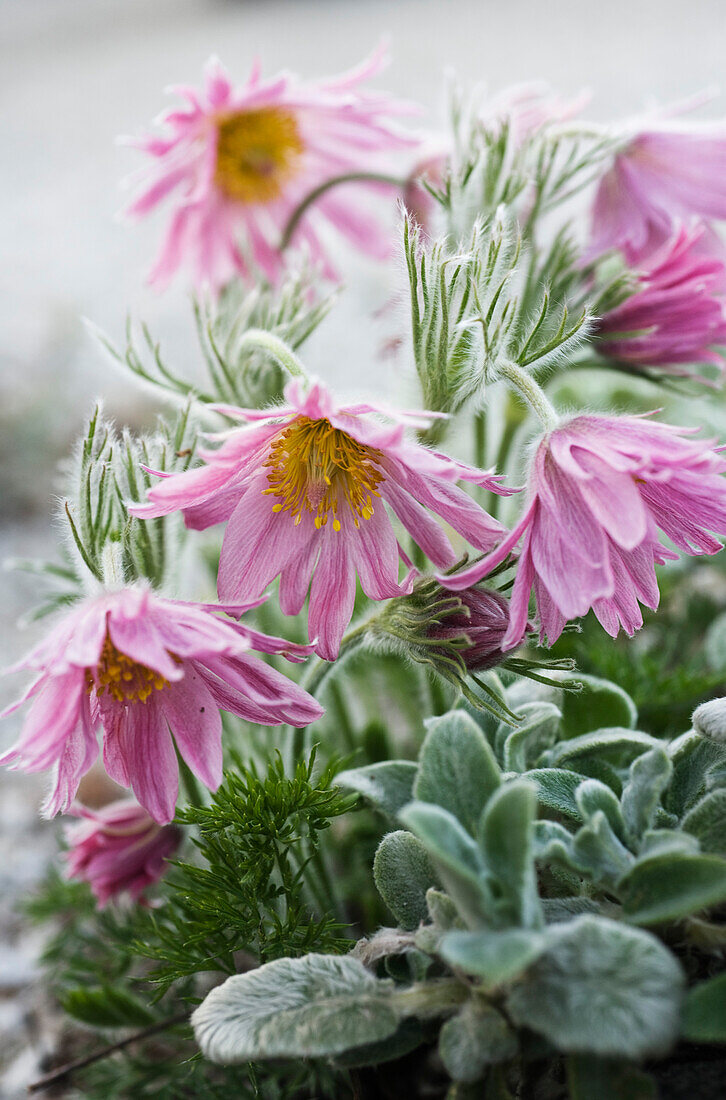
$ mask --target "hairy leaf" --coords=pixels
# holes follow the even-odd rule
[[[507,998],[508,1012],[517,1023],[540,1033],[561,1050],[633,1059],[667,1050],[677,1036],[684,975],[674,957],[657,939],[643,930],[630,928],[599,916],[584,915],[568,923],[550,927],[551,945]]]
[[[312,954],[298,959],[279,959],[250,972],[233,976],[210,992],[191,1018],[196,1038],[204,1055],[212,1061],[225,1064],[279,1057],[297,1058],[335,1055],[351,1048],[387,1039],[395,1033],[400,1018],[387,999],[391,984],[380,982],[355,959]]]
[[[410,832],[401,830],[387,834],[381,841],[374,860],[374,878],[379,892],[401,927],[408,930],[414,929],[427,917],[428,911],[426,900],[427,890],[436,883],[437,877],[424,845]]]

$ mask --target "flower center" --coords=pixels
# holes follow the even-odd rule
[[[360,519],[370,519],[374,511],[372,496],[378,496],[377,487],[384,475],[377,465],[382,456],[380,451],[359,443],[342,430],[333,427],[328,420],[299,417],[274,440],[267,463],[269,487],[263,491],[277,498],[272,512],[290,511],[296,526],[301,522],[303,511],[313,514],[315,525],[318,529],[326,525],[331,511],[333,515],[332,527],[336,532],[341,529],[340,513],[346,507],[350,509],[356,528]]]
[[[107,633],[94,677],[88,672],[88,685],[89,691],[95,688],[97,696],[101,697],[106,691],[116,702],[123,703],[140,702],[145,703],[152,693],[167,686],[167,680],[154,670],[134,661],[116,649]]]
[[[228,114],[217,121],[217,158],[215,172],[215,183],[228,197],[247,203],[269,203],[278,197],[286,180],[293,175],[304,148],[294,113],[280,108],[270,107]]]

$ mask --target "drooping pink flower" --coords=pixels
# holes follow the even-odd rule
[[[235,85],[217,58],[207,63],[203,90],[185,86],[173,88],[187,103],[167,112],[161,117],[162,134],[146,135],[131,142],[153,161],[140,175],[138,193],[124,213],[139,218],[168,200],[173,211],[161,252],[149,277],[153,284],[163,287],[183,264],[189,263],[196,286],[208,285],[216,290],[235,275],[249,276],[252,263],[275,283],[284,269],[279,243],[291,216],[306,196],[330,179],[348,173],[391,172],[391,157],[418,143],[418,139],[393,125],[397,116],[413,112],[411,107],[386,95],[361,90],[360,84],[377,74],[387,61],[381,48],[357,68],[334,79],[305,84],[287,72],[265,81],[257,63],[245,84]],[[380,219],[361,205],[361,188],[371,192],[392,190],[386,184],[357,182],[332,189],[318,199],[299,223],[293,240],[308,246],[312,257],[332,277],[335,273],[326,257],[323,228],[328,223],[365,253],[379,259],[390,254],[391,239]]]
[[[410,579],[399,583],[399,547],[385,502],[429,558],[444,569],[458,558],[447,537],[430,512],[437,514],[479,550],[491,549],[505,530],[455,483],[461,479],[506,494],[494,475],[474,469],[406,439],[405,426],[428,426],[431,414],[391,414],[368,403],[338,407],[322,383],[294,380],[285,387],[287,405],[260,411],[217,406],[229,416],[253,422],[224,434],[220,449],[200,452],[206,465],[166,479],[149,491],[149,503],[130,507],[134,515],[151,518],[182,509],[188,527],[201,529],[226,520],[217,586],[223,600],[255,600],[276,576],[280,576],[279,602],[284,614],[299,614],[310,586],[308,625],[318,653],[330,661],[337,656],[340,640],[353,612],[357,572],[366,595],[375,601],[397,596],[410,589]]]
[[[38,673],[24,697],[5,711],[3,717],[31,698],[32,702],[17,743],[0,758],[1,763],[32,772],[55,768],[55,783],[44,808],[49,815],[69,809],[81,779],[98,755],[97,729],[103,729],[103,758],[108,775],[120,785],[131,788],[139,802],[161,825],[173,819],[178,791],[177,750],[189,768],[209,789],[216,790],[222,778],[221,709],[260,725],[287,723],[301,727],[317,719],[323,711],[307,693],[249,651],[281,652],[295,659],[311,649],[268,637],[214,613],[210,606],[165,599],[138,585],[88,597],[73,608],[17,666]],[[241,615],[245,606],[218,609]]]
[[[611,166],[599,182],[592,209],[592,254],[615,248],[621,250],[634,266],[672,237],[675,223],[689,222],[696,216],[708,223],[726,219],[726,123],[722,120],[712,123],[690,124],[666,116],[643,124],[616,155]],[[723,247],[711,226],[701,245],[722,252]]]
[[[714,554],[722,545],[710,532],[726,535],[726,463],[709,442],[691,438],[689,430],[633,416],[612,417],[581,415],[563,423],[543,437],[536,450],[528,480],[528,502],[522,518],[492,554],[455,575],[438,577],[443,585],[457,591],[477,582],[508,557],[523,538],[510,607],[510,623],[501,647],[516,646],[526,624],[530,594],[534,588],[542,633],[552,645],[568,621],[584,615],[592,608],[605,630],[614,637],[621,626],[631,635],[642,625],[641,604],[654,609],[660,600],[654,565],[678,557],[657,538],[660,529],[683,554]]]
[[[429,627],[428,636],[446,641],[456,639],[465,634],[471,644],[459,652],[468,670],[483,671],[492,668],[501,663],[505,656],[503,642],[509,626],[509,601],[500,592],[473,586],[456,593],[464,606],[463,610],[446,616],[440,623]],[[516,644],[521,644],[524,635],[523,631]]]
[[[599,350],[604,355],[638,367],[658,367],[672,374],[689,375],[681,364],[710,364],[723,371],[724,356],[717,348],[726,344],[726,302],[719,292],[726,276],[726,264],[716,257],[704,255],[699,248],[704,232],[703,225],[694,224],[689,228],[680,226],[671,238],[646,261],[637,275],[638,287],[630,298],[597,320],[595,332],[600,337]]]
[[[167,860],[174,854],[181,840],[181,830],[174,826],[157,824],[142,807],[131,798],[112,802],[96,812],[80,805],[70,811],[82,819],[66,828],[67,851],[64,855],[67,877],[87,882],[101,907],[119,894],[128,893],[135,901],[165,873]]]
[[[590,100],[589,92],[583,91],[571,98],[567,98],[554,91],[546,82],[535,81],[510,86],[494,97],[486,104],[482,113],[482,121],[489,126],[499,126],[507,122],[514,144],[519,145],[530,136],[549,125],[566,122],[574,118],[586,107]]]

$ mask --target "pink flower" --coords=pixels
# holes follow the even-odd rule
[[[555,642],[567,621],[584,615],[592,608],[605,630],[614,637],[621,626],[631,635],[643,624],[639,603],[654,609],[660,600],[654,566],[677,556],[657,539],[659,529],[685,554],[714,554],[722,544],[708,532],[726,533],[726,462],[706,442],[688,438],[689,430],[632,416],[614,417],[579,415],[546,434],[536,449],[528,483],[528,505],[519,523],[492,554],[455,575],[438,577],[442,584],[457,591],[477,582],[510,554],[520,539],[524,538],[511,599],[509,627],[501,645],[504,650],[518,643],[526,624],[530,594],[534,588],[541,625],[541,637]]]
[[[637,131],[615,157],[612,166],[599,182],[592,210],[592,251],[596,253],[615,248],[622,250],[630,263],[635,264],[665,243],[672,235],[675,222],[689,222],[695,215],[707,221],[726,219],[726,125],[723,121],[690,125],[664,120]],[[714,232],[709,243],[722,249]]]
[[[458,559],[445,533],[428,513],[433,511],[480,550],[491,549],[505,530],[454,483],[462,479],[504,494],[491,474],[473,469],[406,439],[403,425],[428,426],[430,413],[393,415],[368,404],[337,407],[328,391],[317,381],[306,386],[294,379],[285,388],[286,406],[260,411],[217,406],[228,415],[253,422],[226,434],[219,450],[199,452],[207,465],[166,479],[149,492],[150,504],[131,506],[132,514],[151,518],[183,509],[187,526],[199,529],[227,520],[217,585],[224,600],[255,600],[275,577],[280,576],[279,603],[284,614],[299,614],[311,586],[308,625],[318,653],[331,661],[337,656],[340,640],[353,612],[357,572],[367,597],[379,601],[410,590],[410,578],[399,584],[399,547],[384,501],[433,562],[444,569]],[[385,422],[370,414],[383,414]]]
[[[717,258],[703,255],[698,248],[704,233],[704,226],[695,225],[690,228],[681,227],[643,266],[638,275],[639,288],[626,301],[599,319],[596,328],[602,354],[635,366],[667,368],[671,374],[689,374],[677,364],[706,363],[723,370],[724,358],[713,346],[726,344],[726,317],[723,298],[717,293],[726,275],[726,265]]]
[[[68,877],[87,882],[100,905],[104,905],[113,897],[126,891],[137,901],[147,888],[162,877],[166,869],[166,861],[174,854],[181,840],[181,831],[173,825],[159,825],[132,798],[114,802],[97,811],[81,807],[70,810],[83,820],[67,827],[66,837],[69,847],[65,855]]]
[[[150,275],[150,282],[163,287],[185,261],[190,263],[196,286],[210,284],[214,290],[236,275],[250,276],[250,261],[275,283],[284,267],[278,244],[291,216],[306,196],[333,177],[353,172],[390,172],[389,156],[419,142],[393,126],[393,117],[412,112],[410,107],[383,94],[360,91],[359,84],[378,73],[387,60],[381,48],[359,67],[334,79],[306,85],[287,73],[264,81],[257,64],[244,85],[235,86],[218,60],[212,58],[206,66],[203,90],[185,86],[174,89],[187,103],[169,111],[161,117],[162,135],[146,135],[131,142],[153,160],[140,174],[140,190],[125,212],[134,217],[145,215],[170,198],[174,208],[161,252]],[[390,236],[378,221],[361,207],[361,182],[341,189],[332,189],[319,198],[296,230],[295,241],[305,244],[330,277],[336,275],[326,258],[320,229],[328,222],[361,250],[378,259],[390,253]],[[379,191],[386,185],[368,182],[368,190]]]
[[[511,86],[489,101],[481,115],[484,125],[497,127],[507,122],[515,145],[521,145],[526,139],[547,126],[568,121],[577,116],[589,102],[591,96],[585,90],[569,100],[553,91],[546,82],[529,82]]]
[[[505,656],[502,646],[509,624],[509,601],[500,593],[489,589],[470,587],[457,593],[465,609],[444,618],[440,624],[431,627],[428,632],[429,637],[444,640],[454,640],[466,634],[471,644],[461,651],[461,657],[469,671],[483,671],[499,665]],[[514,644],[521,644],[523,636]]]
[[[426,183],[435,188],[441,187],[444,182],[450,161],[450,151],[441,141],[423,153],[409,174],[403,191],[402,200],[405,208],[421,227],[429,231],[437,203],[425,185]]]
[[[210,607],[161,598],[141,586],[106,592],[82,601],[60,620],[46,639],[18,664],[39,674],[23,698],[5,711],[3,717],[29,699],[33,700],[17,743],[0,760],[33,773],[55,767],[55,783],[44,808],[50,815],[67,810],[98,752],[97,729],[102,727],[104,764],[110,777],[122,786],[130,787],[143,807],[161,825],[173,819],[178,791],[177,750],[188,766],[209,789],[217,789],[222,777],[221,708],[253,723],[305,725],[319,717],[323,710],[304,690],[248,652],[253,648],[267,652],[284,652],[294,659],[310,650],[262,635],[230,620],[220,619]],[[244,607],[222,608],[238,615]]]

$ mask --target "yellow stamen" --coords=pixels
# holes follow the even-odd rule
[[[342,527],[339,514],[343,506],[347,506],[357,528],[360,518],[370,519],[374,513],[373,497],[380,497],[377,487],[384,475],[378,465],[383,456],[379,450],[359,443],[345,432],[332,426],[328,420],[299,417],[278,435],[272,445],[266,465],[268,469],[268,488],[263,491],[276,497],[273,512],[289,512],[296,526],[300,523],[305,512],[312,515],[316,529],[326,527],[329,511],[333,513],[332,528],[338,533]]]
[[[121,703],[146,702],[153,692],[163,689],[169,682],[157,672],[133,660],[117,650],[107,633],[103,646],[99,661],[94,673],[87,673],[88,691],[95,690],[99,697],[107,692],[115,701]]]
[[[217,119],[217,158],[214,183],[229,197],[247,203],[268,203],[279,197],[285,183],[297,170],[304,148],[294,113],[276,106],[232,113]]]

